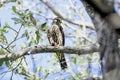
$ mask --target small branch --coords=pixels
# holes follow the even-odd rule
[[[17,32],[18,31],[13,28],[9,26],[7,27],[17,33]]]
[[[17,32],[17,34],[12,42],[8,44],[8,47],[7,45],[6,49],[15,41],[16,41],[20,31],[22,27],[22,24]]]
[[[46,19],[47,20],[54,20],[51,18],[49,18],[41,14],[37,13],[36,12],[37,15],[42,17]],[[35,13],[35,12],[34,11],[34,13]]]
[[[85,54],[89,54],[95,52],[99,51],[98,50],[98,47],[94,46],[96,45],[86,46],[82,46],[78,48],[76,47],[71,47],[65,46],[67,47],[61,46],[57,47],[47,46],[43,46],[37,45],[35,46],[29,47],[19,51],[14,54],[0,55],[0,60],[6,61],[7,60],[14,60],[26,55],[31,54],[46,53],[50,52],[48,53],[52,52],[50,53],[55,52],[70,54],[76,54],[80,55]]]
[[[80,39],[81,38],[82,38],[93,44],[95,43],[95,42],[85,36],[81,36],[69,35],[65,35],[65,37],[73,38],[77,38],[76,37]]]
[[[89,28],[94,29],[94,25],[91,23],[83,21],[76,21],[69,18],[63,14],[58,11],[58,9],[57,9],[53,6],[50,4],[51,3],[46,0],[39,0],[42,2],[52,10],[54,14],[58,16],[64,20],[69,22],[75,25],[82,26],[80,25],[85,25]]]
[[[5,4],[13,1],[9,0],[1,0],[0,3]]]
[[[0,75],[4,74],[3,75],[0,80],[2,80],[2,79],[8,72],[12,72],[11,75],[10,80],[12,80],[13,74],[15,69],[21,64],[22,60],[22,58],[20,61],[14,68],[10,69],[10,68],[6,71],[4,71],[4,72],[0,74]]]
[[[8,52],[11,53],[11,51],[10,51],[2,45],[0,45],[1,47],[2,48]]]
[[[41,80],[41,78],[40,77],[35,75],[35,74],[25,70],[23,71],[19,74],[29,77],[34,77],[36,78],[32,80]]]
[[[14,80],[12,79],[13,77],[13,70],[11,74],[10,80]]]
[[[8,72],[11,72],[12,70],[12,72],[21,64],[23,59],[21,59],[19,63],[14,67],[11,69],[7,69],[9,70],[2,72],[4,73],[0,73],[2,74],[0,75],[5,74]]]

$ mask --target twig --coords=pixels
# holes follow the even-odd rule
[[[13,72],[13,69],[11,75],[10,80],[12,80],[14,70]]]
[[[1,72],[1,75],[5,73],[13,71],[21,64],[22,60],[22,58],[19,63],[11,70],[7,69],[9,70],[3,72],[2,74]]]
[[[28,77],[35,77],[35,79],[33,80],[40,80],[42,79],[38,76],[37,76],[33,73],[31,73],[29,72],[25,70],[21,72],[21,75],[24,75]]]
[[[46,19],[47,20],[54,20],[51,18],[49,18],[45,16],[40,14],[41,13],[36,13],[37,15],[42,17]]]
[[[9,26],[8,27],[8,28],[16,32],[17,33],[19,32],[13,28]]]
[[[2,48],[6,50],[7,52],[11,53],[11,51],[10,51],[6,48],[2,46],[4,45],[0,45],[1,47]]]
[[[66,35],[66,37],[74,38],[77,37],[78,38],[82,38],[93,44],[95,43],[90,39],[88,39],[88,38],[84,36],[80,36],[70,35]]]
[[[12,42],[8,44],[8,47],[7,45],[6,49],[15,41],[16,41],[17,38],[22,27],[22,24],[17,32],[17,34]]]
[[[85,26],[91,29],[94,29],[94,25],[91,23],[83,21],[76,21],[69,18],[63,14],[58,11],[54,6],[50,4],[51,3],[46,0],[39,0],[42,2],[48,7],[58,16],[64,20],[71,23],[75,25],[81,26],[82,25],[87,25]]]
[[[11,78],[13,75],[13,71],[21,64],[22,60],[22,58],[19,63],[11,70],[7,69],[9,70],[3,72],[2,74],[1,72],[1,75],[4,74],[1,78],[0,80],[2,80],[2,79],[6,74],[7,72],[11,72],[12,70],[12,73]],[[12,78],[9,79],[12,80]]]

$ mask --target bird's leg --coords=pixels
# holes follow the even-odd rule
[[[56,46],[58,44],[54,42],[55,43],[51,43],[51,46]]]
[[[53,43],[51,43],[51,46],[55,46],[55,44]]]

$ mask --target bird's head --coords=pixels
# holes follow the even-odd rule
[[[57,17],[53,19],[53,23],[57,24],[61,24],[62,22],[62,20],[58,17]]]

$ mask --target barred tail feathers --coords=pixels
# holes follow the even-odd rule
[[[66,69],[67,67],[66,59],[65,58],[64,53],[56,53],[57,56],[61,67],[61,69]]]

